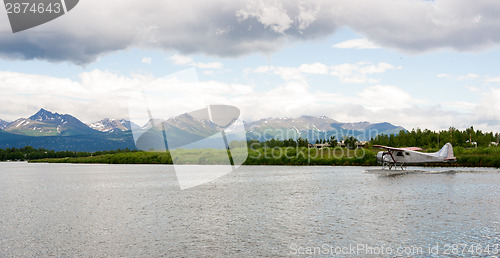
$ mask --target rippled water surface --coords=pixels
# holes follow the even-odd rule
[[[0,256],[176,256],[246,256],[329,255],[340,248],[349,254],[348,246],[371,248],[374,252],[389,248],[422,248],[422,256],[430,256],[429,247],[438,246],[441,255],[446,245],[453,244],[490,246],[492,251],[500,242],[500,171],[493,169],[457,169],[449,173],[415,174],[384,176],[364,173],[363,167],[321,167],[247,166],[207,184],[181,191],[172,167],[155,165],[91,165],[0,163]],[[361,254],[368,254],[362,250],[353,250]]]

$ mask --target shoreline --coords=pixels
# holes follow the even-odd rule
[[[113,164],[188,164],[211,165],[229,165],[228,156],[237,165],[308,166],[380,166],[376,157],[379,150],[372,148],[363,148],[353,149],[336,147],[332,148],[285,147],[263,148],[235,148],[228,152],[223,149],[178,149],[160,152],[151,151],[121,150],[96,152],[92,153],[68,151],[57,152],[43,149],[36,149],[29,147],[19,149],[9,149],[4,151],[0,160],[11,162],[50,163],[62,163]],[[458,159],[456,163],[431,163],[414,165],[420,167],[489,167],[500,168],[500,147],[488,147],[471,149],[455,148],[455,155]]]
[[[86,165],[156,165],[160,166],[164,165],[169,166],[174,166],[174,164],[147,163],[100,163],[78,162],[55,162],[45,161],[33,160],[31,161],[9,162],[0,162],[0,163],[16,163],[39,164],[63,164]],[[311,164],[307,165],[294,165],[284,164],[280,165],[272,164],[274,165],[264,164],[254,164],[248,165],[244,164],[239,167],[282,167],[286,166],[291,167],[363,167],[367,168],[372,167],[378,168],[382,166],[376,165],[327,165],[319,164],[315,165]],[[476,168],[495,169],[499,169],[500,173],[500,167],[488,166],[470,166],[460,165],[454,166],[432,165],[411,165],[407,168],[413,167],[420,168]],[[215,166],[222,166],[219,164],[183,164],[181,165]]]
[[[173,165],[171,157],[166,153],[132,152],[134,153],[127,153],[107,154],[99,156],[87,157],[74,157],[39,159],[24,161],[29,163],[58,163],[81,164],[132,164],[155,165]],[[273,158],[257,159],[249,157],[241,166],[327,166],[332,167],[343,166],[380,167],[374,156],[372,157],[366,156],[362,158],[322,158],[318,159],[307,157],[302,160],[284,160],[280,158]],[[496,165],[497,162],[491,162],[498,159],[493,155],[485,155],[479,158],[476,158],[475,162],[470,162],[467,156],[458,156],[458,162],[450,164],[435,163],[421,164],[409,164],[408,167],[419,167],[426,168],[439,167],[448,168],[459,167],[482,168],[500,168],[500,165]],[[186,165],[225,165],[225,163],[209,162],[201,163],[193,163],[185,162]],[[13,163],[22,161],[9,161]]]

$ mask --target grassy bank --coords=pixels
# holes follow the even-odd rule
[[[28,162],[33,163],[74,163],[115,164],[172,164],[172,160],[169,153],[167,152],[162,153],[158,152],[129,152],[125,153],[107,154],[102,155],[85,157],[77,157],[55,158],[50,158],[31,160]]]
[[[292,148],[263,148],[254,150],[248,149],[248,156],[243,164],[246,165],[376,165],[375,151],[363,149],[354,150],[337,148],[336,149]],[[174,159],[176,164],[205,164],[209,165],[224,164],[227,162],[227,152],[223,150],[204,149],[206,150],[177,150],[172,153],[168,152],[135,152],[121,153],[84,157],[49,158],[32,160],[29,162],[38,163],[90,163],[113,164],[172,164]],[[233,151],[233,160],[243,160],[240,158],[246,156],[244,152],[239,150]],[[240,154],[235,156],[235,152]]]
[[[376,150],[362,149],[353,150],[345,148],[331,148],[319,149],[301,147],[303,148],[263,148],[255,150],[249,150],[248,157],[244,164],[247,165],[344,165],[367,166],[377,165],[376,156]]]
[[[468,166],[472,167],[476,166],[487,167],[495,167],[500,168],[500,147],[473,148],[469,148],[471,149],[460,147],[454,148],[455,155],[458,159],[457,164],[464,166]]]
[[[326,149],[281,147],[283,148],[269,148],[249,149],[247,158],[243,164],[246,165],[335,165],[344,166],[348,165],[355,166],[378,166],[375,156],[379,149],[360,149],[354,150],[343,148]],[[30,162],[57,163],[90,163],[113,164],[172,164],[174,159],[176,164],[225,164],[227,161],[227,153],[223,150],[217,150],[205,149],[203,150],[177,150],[173,153],[167,152],[131,152],[108,154],[85,157],[73,157],[30,160]],[[448,166],[491,167],[500,167],[500,147],[494,147],[467,149],[460,147],[456,147],[455,152],[458,162]],[[240,150],[238,156],[231,157],[235,160],[241,160],[245,153]],[[441,166],[447,164],[433,164]]]

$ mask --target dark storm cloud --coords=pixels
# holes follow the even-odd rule
[[[451,48],[460,51],[477,51],[496,45],[500,42],[500,5],[492,1],[441,0],[433,2],[413,0],[392,1],[388,0],[368,1],[355,0],[325,1],[320,0],[308,1],[291,0],[287,1],[231,1],[227,0],[205,1],[187,0],[183,2],[114,0],[105,1],[85,0],[66,15],[44,25],[12,35],[6,16],[0,18],[0,56],[13,59],[42,59],[52,61],[68,61],[79,64],[88,63],[107,53],[133,47],[178,51],[185,54],[200,53],[218,56],[238,56],[256,52],[269,53],[277,50],[289,42],[323,38],[333,34],[338,27],[347,26],[383,47],[390,47],[406,52],[418,53],[441,48]]]

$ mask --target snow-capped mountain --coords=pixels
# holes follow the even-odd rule
[[[16,134],[35,136],[48,136],[67,135],[90,134],[94,133],[94,130],[93,130],[76,118],[70,115],[66,114],[53,113],[42,108],[35,114],[28,118],[21,118],[9,124],[4,129],[5,131]]]
[[[285,128],[292,129],[298,131],[310,130],[319,131],[327,131],[333,129],[332,124],[336,124],[340,122],[333,119],[323,116],[318,117],[310,116],[302,116],[297,118],[269,118],[263,119],[250,123],[246,123],[246,129],[249,131],[267,129],[281,129]]]
[[[219,132],[219,131],[216,125],[210,121],[205,119],[198,119],[186,113],[166,120],[157,119],[151,120],[142,127],[133,127],[136,131],[135,136],[139,138],[136,143],[138,147],[147,149],[151,148],[152,144],[163,144],[163,137],[166,136],[168,140],[168,144],[169,148],[173,148],[201,140],[211,136]],[[160,146],[156,146],[155,147],[160,148]]]
[[[253,139],[265,140],[273,138],[277,139],[302,138],[306,138],[310,140],[330,138],[330,136],[335,136],[339,141],[347,136],[354,136],[361,140],[367,140],[379,134],[388,134],[397,133],[405,128],[387,123],[377,123],[373,124],[368,122],[348,123],[342,123],[330,118],[323,116],[318,117],[310,116],[303,116],[296,118],[271,118],[263,119],[250,123],[245,124],[248,138]]]
[[[126,131],[131,130],[131,122],[123,119],[120,120],[107,118],[90,124],[88,124],[89,127],[95,130],[102,132],[111,132]]]
[[[10,123],[0,120],[0,148],[30,146],[61,150],[75,150],[86,151],[107,150],[121,148],[136,148],[134,137],[142,137],[142,142],[164,144],[163,136],[167,136],[169,147],[182,146],[212,136],[220,131],[217,125],[205,118],[197,118],[187,113],[166,120],[162,119],[155,119],[141,126],[132,123],[126,120],[120,120],[106,119],[87,125],[71,115],[51,112],[41,108],[37,113],[27,118],[22,118]],[[302,116],[297,118],[269,118],[247,123],[237,122],[225,129],[228,139],[245,140],[236,129],[244,126],[247,139],[254,139],[263,140],[272,139],[307,138],[310,142],[319,139],[327,139],[331,136],[336,136],[337,141],[349,136],[354,136],[359,140],[367,140],[379,134],[390,134],[397,133],[405,128],[387,123],[377,123],[373,124],[368,122],[350,123],[342,123],[324,116]],[[51,137],[37,137],[39,136],[53,136]]]
[[[0,119],[0,129],[3,129],[8,126],[9,122],[7,122],[3,120]]]

